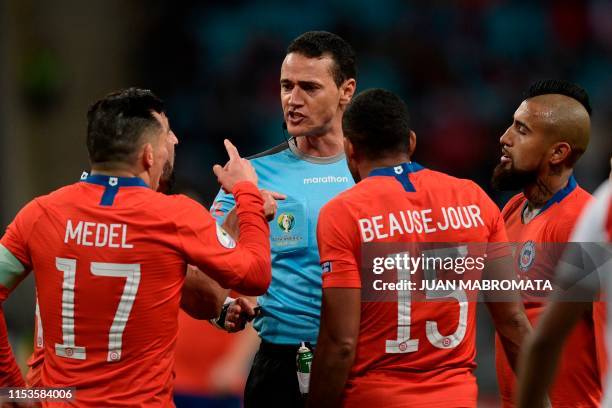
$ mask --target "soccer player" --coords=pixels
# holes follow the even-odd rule
[[[495,168],[492,181],[495,187],[502,190],[523,190],[508,202],[502,211],[509,239],[517,243],[516,266],[517,274],[528,277],[533,276],[553,278],[557,258],[562,254],[558,247],[567,241],[581,211],[591,196],[578,185],[573,175],[573,166],[587,148],[590,131],[590,106],[587,93],[577,85],[565,81],[545,80],[533,84],[528,91],[525,99],[515,112],[512,124],[500,138],[502,153],[500,162]],[[585,313],[568,340],[556,380],[549,396],[554,407],[599,407],[601,394],[600,350],[604,347],[597,329],[600,325],[600,306],[595,306],[595,312]],[[515,376],[496,340],[496,366],[502,402],[505,407],[512,407],[515,396]],[[540,300],[531,296],[524,299],[527,316],[534,325],[544,306]]]
[[[255,315],[253,308],[245,298],[239,297],[235,299],[227,297],[230,291],[223,288],[214,280],[192,266],[188,266],[185,278],[185,282],[182,288],[180,308],[193,318],[200,320],[209,320],[216,326],[229,332],[233,332],[243,329],[248,318]],[[25,379],[25,386],[30,387],[41,387],[41,371],[44,358],[44,335],[40,318],[40,313],[37,296],[36,298],[33,352],[27,362],[28,369]],[[272,195],[265,191],[260,191],[264,199],[264,210],[267,220],[274,216],[276,209],[276,202]],[[160,185],[166,181],[172,179],[174,158],[172,156],[167,164],[160,180]],[[222,323],[219,319],[221,312],[227,306],[226,317]]]
[[[343,120],[345,150],[350,170],[357,184],[325,205],[320,213],[317,234],[323,272],[323,297],[320,332],[314,358],[309,403],[310,407],[367,407],[383,405],[387,407],[476,407],[477,385],[473,374],[475,353],[476,303],[468,301],[465,291],[460,289],[445,295],[446,300],[426,294],[432,302],[411,302],[411,291],[397,291],[392,301],[374,301],[363,295],[371,292],[360,274],[361,268],[368,269],[362,262],[366,243],[452,243],[444,251],[449,257],[461,257],[470,242],[487,243],[486,268],[511,271],[506,234],[499,210],[486,194],[472,181],[459,179],[425,168],[411,160],[416,144],[416,135],[410,128],[408,109],[399,97],[386,90],[372,89],[357,95],[345,113]],[[486,303],[511,359],[515,359],[524,335],[531,330],[519,300]]]
[[[567,249],[567,258],[563,258],[558,268],[559,277],[575,283],[578,289],[583,290],[584,295],[595,295],[602,290],[605,297],[612,293],[612,283],[610,276],[612,269],[612,189],[612,173],[611,179],[604,183],[594,194],[594,199],[585,208],[570,239],[574,244]],[[524,408],[538,407],[538,403],[552,382],[564,342],[570,334],[573,327],[591,312],[592,302],[578,298],[571,302],[554,301],[547,305],[538,323],[538,327],[522,354],[518,396],[518,406]],[[575,269],[571,267],[566,271],[564,267],[574,265],[586,265],[582,262],[572,262],[571,256],[575,254],[587,258],[592,262],[593,270]],[[612,379],[608,377],[603,405],[607,407],[612,405]],[[612,325],[607,323],[608,351],[612,350],[610,342],[612,335]],[[611,303],[608,298],[608,315],[612,315]],[[581,277],[587,274],[583,279],[572,279],[577,272]],[[601,247],[594,243],[604,243]],[[608,365],[611,360],[608,353]],[[575,353],[579,350],[571,350]],[[584,404],[576,406],[588,406]]]
[[[172,157],[177,139],[171,130],[161,101],[149,91],[132,88],[109,95],[95,103],[88,113],[87,145],[92,169],[81,181],[34,200],[21,210],[0,241],[0,300],[4,300],[12,287],[30,271],[34,270],[44,341],[44,358],[40,383],[45,386],[76,386],[76,406],[172,406],[172,371],[178,312],[187,264],[193,264],[224,286],[252,295],[263,293],[270,282],[269,231],[263,209],[263,199],[256,187],[257,177],[254,170],[229,141],[225,142],[230,158],[225,167],[216,165],[213,169],[221,185],[235,196],[238,203],[240,238],[236,243],[200,205],[184,196],[167,196],[156,192],[164,167]],[[2,355],[0,371],[12,373],[3,384],[22,384],[13,358]],[[5,327],[0,325],[0,349],[7,349]]]
[[[289,141],[251,158],[251,162],[257,172],[261,188],[283,193],[287,198],[279,201],[277,218],[271,223],[272,281],[268,291],[257,299],[263,311],[253,322],[262,341],[245,385],[245,407],[282,406],[289,407],[302,406],[304,402],[299,390],[296,374],[296,352],[301,341],[316,343],[318,331],[321,296],[321,272],[316,240],[316,223],[320,208],[333,197],[353,184],[343,153],[341,121],[343,113],[355,90],[356,82],[355,56],[351,46],[333,33],[316,31],[302,34],[289,45],[280,73],[280,95],[286,129],[291,137]],[[234,206],[232,197],[220,191],[210,211],[221,223]]]

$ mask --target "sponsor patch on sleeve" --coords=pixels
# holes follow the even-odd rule
[[[321,264],[322,269],[322,273],[328,273],[332,271],[332,265],[331,261],[328,261]]]
[[[222,246],[228,249],[232,249],[236,247],[236,242],[220,225],[216,224],[216,228],[217,236],[218,240]]]

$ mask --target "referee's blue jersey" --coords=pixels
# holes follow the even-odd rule
[[[278,201],[278,209],[275,219],[270,222],[272,262],[272,280],[268,291],[257,299],[263,313],[253,323],[263,341],[279,344],[296,344],[301,341],[316,342],[319,328],[321,300],[321,271],[316,236],[317,220],[321,207],[338,194],[354,184],[343,154],[329,158],[306,156],[297,149],[293,140],[250,158],[258,176],[259,188],[286,194],[288,199]],[[211,208],[211,213],[221,225],[226,215],[235,205],[233,197],[220,190]]]

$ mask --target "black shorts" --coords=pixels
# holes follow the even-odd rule
[[[304,407],[306,398],[300,394],[296,371],[296,358],[299,345],[281,345],[269,343],[262,341],[260,348],[255,356],[247,381],[245,389],[244,402],[245,408],[260,408],[276,407],[299,408]]]

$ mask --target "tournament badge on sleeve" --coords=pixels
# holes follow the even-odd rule
[[[232,249],[236,247],[236,242],[220,225],[216,224],[216,231],[218,240],[220,244],[224,247],[228,249]]]

